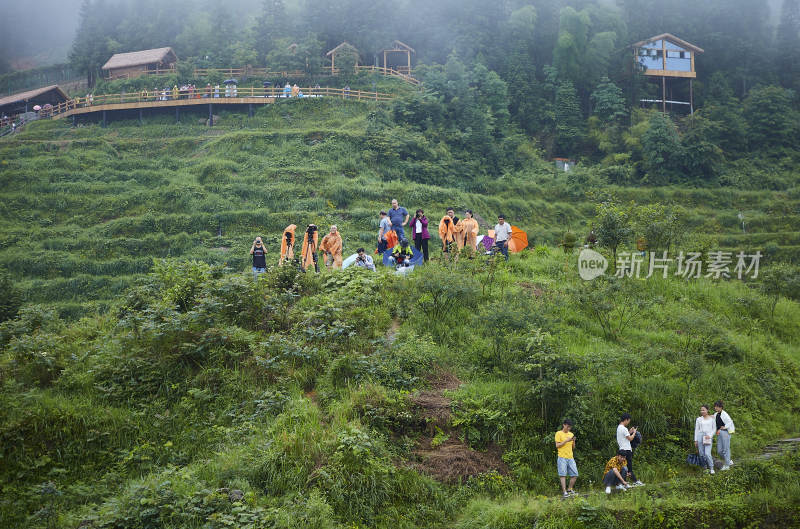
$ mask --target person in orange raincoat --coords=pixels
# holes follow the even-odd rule
[[[459,251],[466,247],[470,257],[474,256],[477,244],[477,237],[479,230],[478,222],[473,217],[472,210],[465,210],[465,218],[460,220],[456,227],[456,237]]]
[[[303,271],[307,271],[311,266],[313,264],[315,271],[319,272],[318,260],[317,258],[316,251],[318,247],[318,227],[310,223],[305,231],[302,249],[301,252],[301,262]]]
[[[294,257],[295,231],[297,226],[295,224],[291,224],[284,230],[281,245],[279,265],[280,267],[286,262],[290,262]]]
[[[329,233],[322,240],[319,247],[321,252],[324,252],[324,260],[325,264],[328,268],[341,269],[342,265],[342,257],[343,241],[336,225],[332,225]]]
[[[448,214],[441,219],[439,225],[439,235],[443,245],[443,252],[447,253],[453,245],[456,239],[456,226],[458,222],[458,219],[454,217],[452,208],[448,210]]]

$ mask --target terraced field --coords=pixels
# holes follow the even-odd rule
[[[39,122],[0,142],[0,264],[19,281],[28,302],[55,305],[64,316],[74,317],[95,309],[104,309],[141,275],[151,270],[153,258],[182,257],[246,270],[250,243],[255,235],[263,235],[275,261],[280,235],[286,224],[338,224],[345,238],[345,252],[373,244],[379,212],[395,196],[409,209],[423,207],[434,221],[447,206],[468,207],[490,222],[501,211],[529,234],[533,244],[557,244],[567,228],[583,236],[598,200],[613,195],[620,201],[674,203],[686,207],[688,224],[695,234],[686,243],[705,248],[760,249],[769,259],[798,260],[800,253],[800,191],[741,191],[733,189],[627,188],[596,186],[590,168],[568,175],[554,174],[549,163],[535,162],[513,174],[489,175],[480,183],[453,176],[451,188],[416,183],[414,173],[389,172],[375,158],[369,144],[368,121],[377,105],[336,100],[297,100],[259,109],[253,119],[241,114],[224,114],[213,130],[200,125],[196,115],[185,115],[177,125],[172,117],[152,117],[140,127],[137,121],[115,121],[105,130],[94,124],[72,128],[67,122]],[[426,162],[435,164],[448,153],[433,149]],[[744,215],[745,232],[738,214]]]

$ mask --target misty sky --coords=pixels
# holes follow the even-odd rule
[[[0,0],[0,47],[5,57],[13,62],[20,58],[30,58],[38,65],[60,62],[65,60],[78,25],[81,0],[30,0],[23,2],[12,0]]]
[[[12,0],[0,0],[0,55],[24,68],[61,62],[65,61],[78,25],[81,0],[30,0],[23,2]],[[769,0],[772,7],[771,17],[774,22],[779,12],[782,0]],[[236,4],[246,3],[249,7],[258,0],[225,0],[225,4],[236,10]],[[654,5],[664,4],[663,0],[653,0]],[[552,0],[556,3],[563,4],[563,0]],[[664,28],[664,32],[669,32],[671,28]]]

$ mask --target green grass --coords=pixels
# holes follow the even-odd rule
[[[210,130],[188,117],[178,126],[166,118],[154,117],[141,127],[134,122],[115,122],[106,130],[91,124],[72,129],[67,122],[38,123],[0,145],[2,196],[0,211],[0,262],[21,284],[29,301],[73,302],[94,300],[106,305],[131,278],[149,270],[152,257],[187,257],[243,269],[247,263],[247,246],[256,233],[265,236],[274,255],[282,228],[291,223],[339,224],[345,237],[346,252],[371,243],[377,220],[376,214],[394,195],[410,208],[424,207],[434,222],[445,206],[470,207],[489,220],[502,211],[527,232],[534,244],[555,244],[568,227],[581,234],[594,213],[594,203],[564,177],[536,167],[485,181],[482,192],[469,192],[467,186],[439,187],[413,183],[413,173],[405,181],[383,179],[381,168],[365,156],[366,116],[372,105],[338,101],[292,101],[259,109],[252,120],[237,114],[223,114],[220,125]],[[616,196],[619,201],[677,203],[689,209],[688,225],[695,234],[705,234],[720,247],[753,250],[772,245],[770,258],[795,260],[800,241],[800,196],[795,192],[663,188],[654,189],[606,187],[600,194]],[[84,289],[75,278],[82,275],[114,276],[115,287]],[[745,214],[747,233],[742,233],[737,212]]]
[[[584,234],[598,200],[613,194],[621,202],[681,204],[688,210],[689,235],[682,249],[696,245],[766,252],[765,261],[797,258],[800,192],[592,186],[553,172],[545,162],[481,180],[428,185],[376,163],[367,144],[369,104],[340,101],[303,101],[260,108],[253,119],[225,113],[212,130],[188,116],[179,125],[167,118],[74,127],[62,122],[36,123],[14,137],[0,140],[0,266],[8,270],[27,300],[19,318],[0,324],[0,526],[76,527],[85,519],[99,528],[319,527],[343,528],[681,527],[701,523],[709,527],[783,527],[797,518],[800,469],[796,456],[771,463],[743,461],[777,438],[796,434],[800,397],[800,304],[781,297],[773,316],[755,281],[630,280],[606,299],[616,307],[633,300],[658,300],[610,337],[580,301],[587,292],[608,287],[578,280],[576,258],[555,247],[567,229]],[[273,268],[257,283],[250,280],[248,247],[256,234],[266,239],[270,266],[276,262],[281,231],[288,224],[340,225],[347,255],[360,246],[373,248],[378,212],[395,196],[408,208],[422,207],[435,222],[447,206],[470,208],[490,222],[500,212],[528,232],[535,249],[513,256],[508,264],[484,258],[443,262],[436,237],[430,242],[435,261],[406,278],[357,271],[300,275],[293,267]],[[416,390],[430,389],[436,370],[457,375],[462,387],[444,393],[453,405],[448,434],[479,450],[495,445],[503,453],[504,473],[490,472],[447,486],[418,471],[414,448],[429,428],[410,398]],[[685,466],[697,406],[723,398],[736,422],[733,471],[709,478]],[[607,499],[597,485],[603,465],[614,451],[613,433],[620,411],[631,411],[646,438],[636,457],[641,478],[652,486]],[[576,420],[579,489],[593,494],[569,504],[552,499],[558,491],[551,437],[564,414]],[[231,490],[242,491],[241,502],[231,502]],[[737,212],[748,220],[743,234]]]

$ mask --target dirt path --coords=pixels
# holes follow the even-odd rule
[[[470,477],[495,470],[506,474],[507,468],[502,459],[502,451],[497,445],[492,445],[484,452],[474,450],[460,439],[460,431],[451,427],[451,400],[444,395],[444,391],[457,389],[461,385],[461,381],[451,373],[439,370],[430,377],[431,389],[418,392],[411,399],[427,426],[427,430],[420,439],[414,452],[418,460],[410,466],[442,482],[452,484],[462,483]]]

